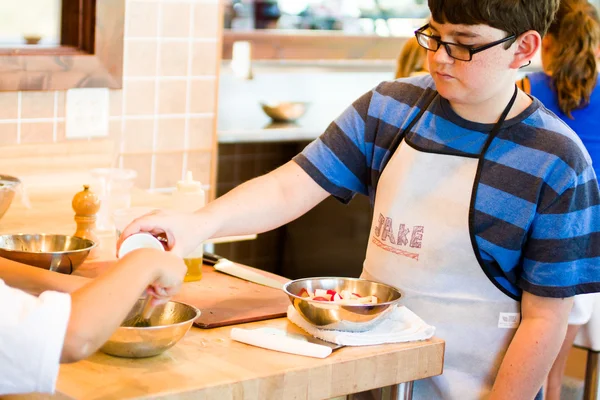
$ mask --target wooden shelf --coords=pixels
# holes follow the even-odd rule
[[[248,41],[252,43],[252,60],[259,60],[392,60],[396,59],[407,37],[384,37],[373,35],[348,35],[335,31],[290,31],[272,30],[238,31],[223,30],[223,60],[231,59],[233,43],[237,41]]]

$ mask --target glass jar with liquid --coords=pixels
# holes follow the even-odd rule
[[[193,180],[192,172],[188,171],[185,179],[177,182],[177,188],[173,195],[173,209],[182,212],[192,212],[204,206],[205,202],[205,194],[201,182]],[[184,279],[185,282],[199,281],[202,277],[203,245],[199,244],[197,248],[190,254],[184,257],[184,261],[188,269]]]
[[[184,262],[187,267],[187,271],[183,281],[188,282],[197,281],[202,278],[203,252],[203,246],[202,243],[199,247],[190,254],[184,258]]]

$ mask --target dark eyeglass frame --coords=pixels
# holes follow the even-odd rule
[[[461,61],[471,61],[474,54],[481,52],[495,46],[517,38],[517,35],[514,34],[502,39],[483,45],[476,47],[472,47],[456,43],[446,42],[441,40],[437,37],[425,34],[423,31],[430,27],[430,24],[426,24],[414,32],[419,45],[429,51],[436,52],[443,45],[448,55],[452,58]],[[467,59],[458,58],[452,55],[450,46],[455,46],[467,50],[469,53],[469,58]],[[429,38],[437,43],[437,47],[435,50],[424,46],[419,40],[419,36],[423,36]]]

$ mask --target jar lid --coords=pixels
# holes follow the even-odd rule
[[[130,236],[125,239],[122,243],[118,251],[117,257],[121,258],[131,251],[142,248],[153,248],[164,251],[164,247],[162,243],[157,238],[152,235],[148,233],[139,233]]]

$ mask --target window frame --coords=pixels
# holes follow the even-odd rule
[[[115,89],[122,88],[125,4],[125,0],[63,0],[61,15],[61,45],[56,47],[31,47],[0,49],[0,91],[51,90],[62,90],[81,87],[103,87]]]

